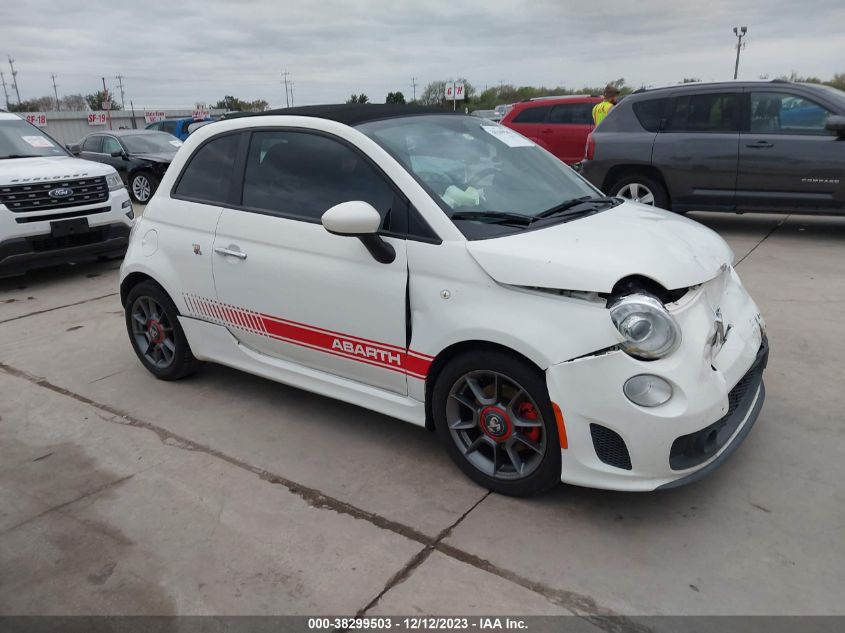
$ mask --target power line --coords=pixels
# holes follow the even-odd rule
[[[60,111],[60,103],[59,98],[57,93],[56,76],[56,75],[51,73],[51,77],[54,90],[54,92],[56,103],[56,107],[57,111]]]
[[[124,76],[120,75],[115,76],[119,83],[119,89],[121,97],[121,108],[125,110],[125,100],[123,84],[123,80]]]
[[[18,87],[17,76],[18,72],[15,70],[13,65],[15,60],[8,55],[8,60],[11,70],[12,80],[12,84],[15,90],[17,98],[18,105],[21,105],[21,101]]]

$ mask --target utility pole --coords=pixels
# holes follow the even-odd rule
[[[740,55],[740,51],[743,46],[742,41],[743,37],[747,34],[747,26],[743,26],[739,27],[734,27],[733,30],[738,39],[736,47],[736,60],[735,65],[734,80],[736,80],[738,76],[738,68]]]
[[[413,98],[413,102],[416,102],[416,85],[417,87],[416,78],[412,77]]]
[[[19,91],[17,79],[17,71],[15,70],[13,65],[15,60],[9,56],[8,60],[11,70],[12,79],[12,83],[16,93],[18,105],[21,105],[21,101]]]
[[[0,83],[1,81],[5,98],[5,106],[7,110],[9,107],[9,99],[5,77],[4,73],[0,70]]]
[[[57,93],[56,76],[55,74],[51,74],[52,84],[53,84],[54,92],[56,103],[56,110],[60,112],[60,105],[59,98]]]
[[[106,87],[105,79],[106,78],[102,77],[103,89],[103,93],[101,102],[101,106],[107,113],[107,118],[108,122],[109,130],[112,130],[112,125],[110,113],[111,111],[111,105],[107,88]],[[110,106],[106,109],[103,104],[108,101]]]
[[[291,107],[290,99],[288,91],[288,80],[287,78],[289,74],[287,71],[283,71],[281,74],[285,89],[286,107]]]
[[[292,108],[294,105],[294,83],[292,80],[289,82],[290,90],[290,104]]]
[[[123,81],[124,76],[118,75],[114,77],[119,81],[119,87],[121,98],[121,108],[125,110],[125,98],[123,84],[122,79]]]

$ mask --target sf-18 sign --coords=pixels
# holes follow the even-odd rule
[[[145,121],[147,124],[157,122],[166,119],[166,113],[163,111],[145,111],[144,114]]]
[[[446,84],[445,91],[445,98],[448,100],[465,100],[464,84],[455,82],[451,82]]]
[[[39,127],[43,127],[47,125],[47,120],[46,113],[40,112],[36,113],[28,113],[24,114],[25,120],[31,124]]]
[[[107,124],[108,120],[108,113],[105,111],[94,111],[88,113],[88,124],[91,126],[103,125]]]

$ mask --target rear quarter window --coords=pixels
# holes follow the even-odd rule
[[[638,101],[631,106],[638,121],[643,128],[650,132],[655,132],[659,131],[661,123],[665,115],[666,107],[668,99],[666,98]]]
[[[528,107],[518,113],[511,122],[515,123],[539,123],[544,122],[551,106],[540,106],[538,107]]]

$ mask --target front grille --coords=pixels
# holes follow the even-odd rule
[[[624,441],[620,435],[614,431],[608,428],[597,424],[591,423],[590,430],[594,447],[596,454],[601,461],[609,465],[622,469],[631,470],[632,466],[628,450]]]
[[[60,249],[93,244],[101,242],[105,239],[105,234],[103,229],[97,229],[86,232],[55,237],[49,235],[27,238],[33,252],[42,252]]]
[[[674,470],[681,470],[694,467],[713,457],[731,438],[740,424],[745,418],[754,401],[754,397],[762,381],[762,375],[768,359],[768,343],[764,337],[756,359],[749,370],[731,390],[728,395],[729,409],[719,420],[696,432],[676,438],[670,450],[670,467]]]
[[[81,217],[109,212],[111,208],[107,206],[93,209],[88,209],[76,211],[40,215],[36,216],[24,216],[15,218],[17,223],[22,224],[36,222],[58,220],[76,217]]]
[[[106,177],[71,179],[16,185],[0,186],[0,204],[4,205],[11,211],[16,213],[57,209],[62,209],[104,202],[108,200],[109,193]],[[58,188],[71,189],[70,195],[60,198],[50,197],[49,192]]]

